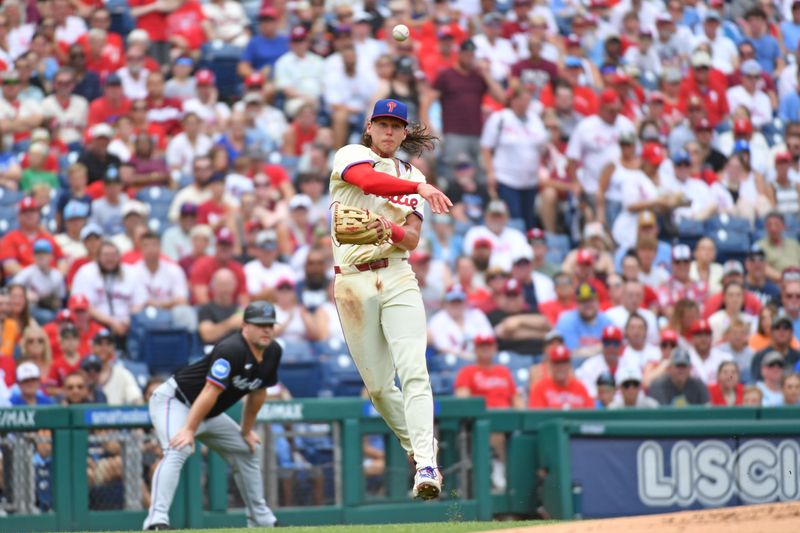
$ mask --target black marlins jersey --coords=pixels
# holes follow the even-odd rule
[[[274,386],[279,381],[277,372],[283,349],[274,341],[265,349],[261,363],[255,359],[241,332],[235,332],[216,344],[211,353],[202,359],[178,370],[174,376],[180,390],[190,404],[194,402],[208,381],[223,390],[206,418],[214,417],[224,412],[251,391]]]

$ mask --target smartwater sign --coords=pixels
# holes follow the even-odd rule
[[[695,509],[796,500],[800,500],[800,478],[797,473],[800,466],[800,442],[797,438],[697,439],[596,439],[574,438],[570,442],[573,482],[582,488],[581,509],[575,509],[587,517],[601,517],[670,512],[683,509]]]

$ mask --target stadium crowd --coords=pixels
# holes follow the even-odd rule
[[[455,202],[451,216],[427,216],[424,242],[409,258],[429,313],[429,362],[436,392],[485,396],[489,407],[588,408],[699,404],[776,406],[798,404],[800,351],[800,94],[799,81],[800,1],[640,0],[384,1],[5,0],[0,7],[0,257],[4,284],[0,290],[0,403],[16,405],[102,401],[112,404],[141,403],[146,377],[173,369],[240,326],[243,306],[252,299],[269,299],[279,308],[277,334],[288,354],[327,359],[346,349],[333,300],[327,183],[334,150],[360,139],[366,114],[380,97],[407,102],[412,120],[426,123],[443,141],[435,153],[406,155]],[[148,354],[148,333],[155,323],[187,333],[187,348]],[[401,22],[412,29],[408,41],[392,41],[391,28]]]

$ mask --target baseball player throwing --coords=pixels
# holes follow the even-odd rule
[[[266,388],[278,383],[277,371],[282,352],[281,347],[273,341],[273,330],[276,319],[275,309],[271,303],[257,301],[249,304],[244,312],[242,329],[220,341],[206,358],[180,369],[154,392],[149,403],[150,418],[165,455],[154,473],[152,484],[152,502],[143,527],[147,530],[169,530],[169,512],[183,464],[192,452],[196,438],[221,455],[230,466],[238,489],[246,505],[249,527],[273,527],[277,519],[265,502],[259,461],[260,439],[253,429],[256,416],[266,397]],[[240,426],[223,412],[245,396],[247,397]]]
[[[426,178],[416,167],[394,157],[399,148],[413,153],[432,149],[435,138],[421,125],[408,125],[406,105],[396,100],[384,99],[376,103],[361,144],[345,146],[336,152],[330,182],[334,213],[332,232],[336,243],[333,250],[335,262],[334,298],[349,349],[374,405],[416,464],[413,496],[425,499],[437,498],[442,490],[441,475],[438,469],[433,431],[433,398],[426,366],[426,318],[419,287],[407,259],[409,254],[418,245],[423,217],[423,201],[427,201],[434,213],[448,213],[452,203],[441,191],[426,183]],[[395,386],[395,375],[400,379],[401,390]]]

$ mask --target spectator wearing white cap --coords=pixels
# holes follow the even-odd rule
[[[493,335],[492,326],[484,313],[477,309],[469,307],[466,301],[467,295],[458,284],[449,289],[445,295],[443,309],[433,314],[428,324],[428,336],[433,347],[443,355],[451,354],[462,359],[474,361],[474,340],[479,335]]]
[[[642,374],[640,369],[635,366],[626,364],[620,366],[617,371],[615,377],[615,381],[619,389],[619,393],[607,408],[611,409],[632,408],[658,408],[660,403],[646,395],[642,387]]]
[[[300,247],[311,245],[314,240],[314,232],[315,226],[310,217],[310,213],[312,208],[312,201],[306,194],[295,194],[289,201],[289,218],[286,222],[286,229],[292,244],[292,253],[296,252]]]
[[[741,106],[749,111],[752,123],[756,129],[760,129],[772,120],[773,111],[771,102],[767,94],[758,88],[758,84],[761,78],[762,70],[758,62],[752,58],[742,63],[740,71],[742,75],[741,84],[729,88],[726,93],[729,107],[732,111]]]
[[[9,401],[12,406],[21,406],[52,405],[56,402],[41,390],[41,374],[38,366],[29,359],[23,359],[18,362],[16,373],[17,386],[11,394]]]
[[[117,247],[123,255],[134,249],[135,235],[137,228],[144,225],[149,214],[149,209],[147,205],[137,200],[127,200],[121,209],[122,225],[122,230],[115,233],[110,239]]]
[[[708,285],[702,280],[694,281],[689,277],[692,254],[691,249],[686,244],[678,244],[672,248],[672,273],[668,280],[657,288],[659,304],[663,313],[669,316],[673,305],[680,299],[689,299],[695,301],[702,306],[708,294]]]
[[[476,47],[476,58],[480,60],[488,60],[490,64],[490,73],[494,80],[500,83],[506,82],[510,74],[511,67],[518,61],[517,54],[510,40],[502,37],[502,30],[503,16],[497,12],[491,12],[484,15],[482,19],[483,25],[483,33],[476,34],[472,39]]]

